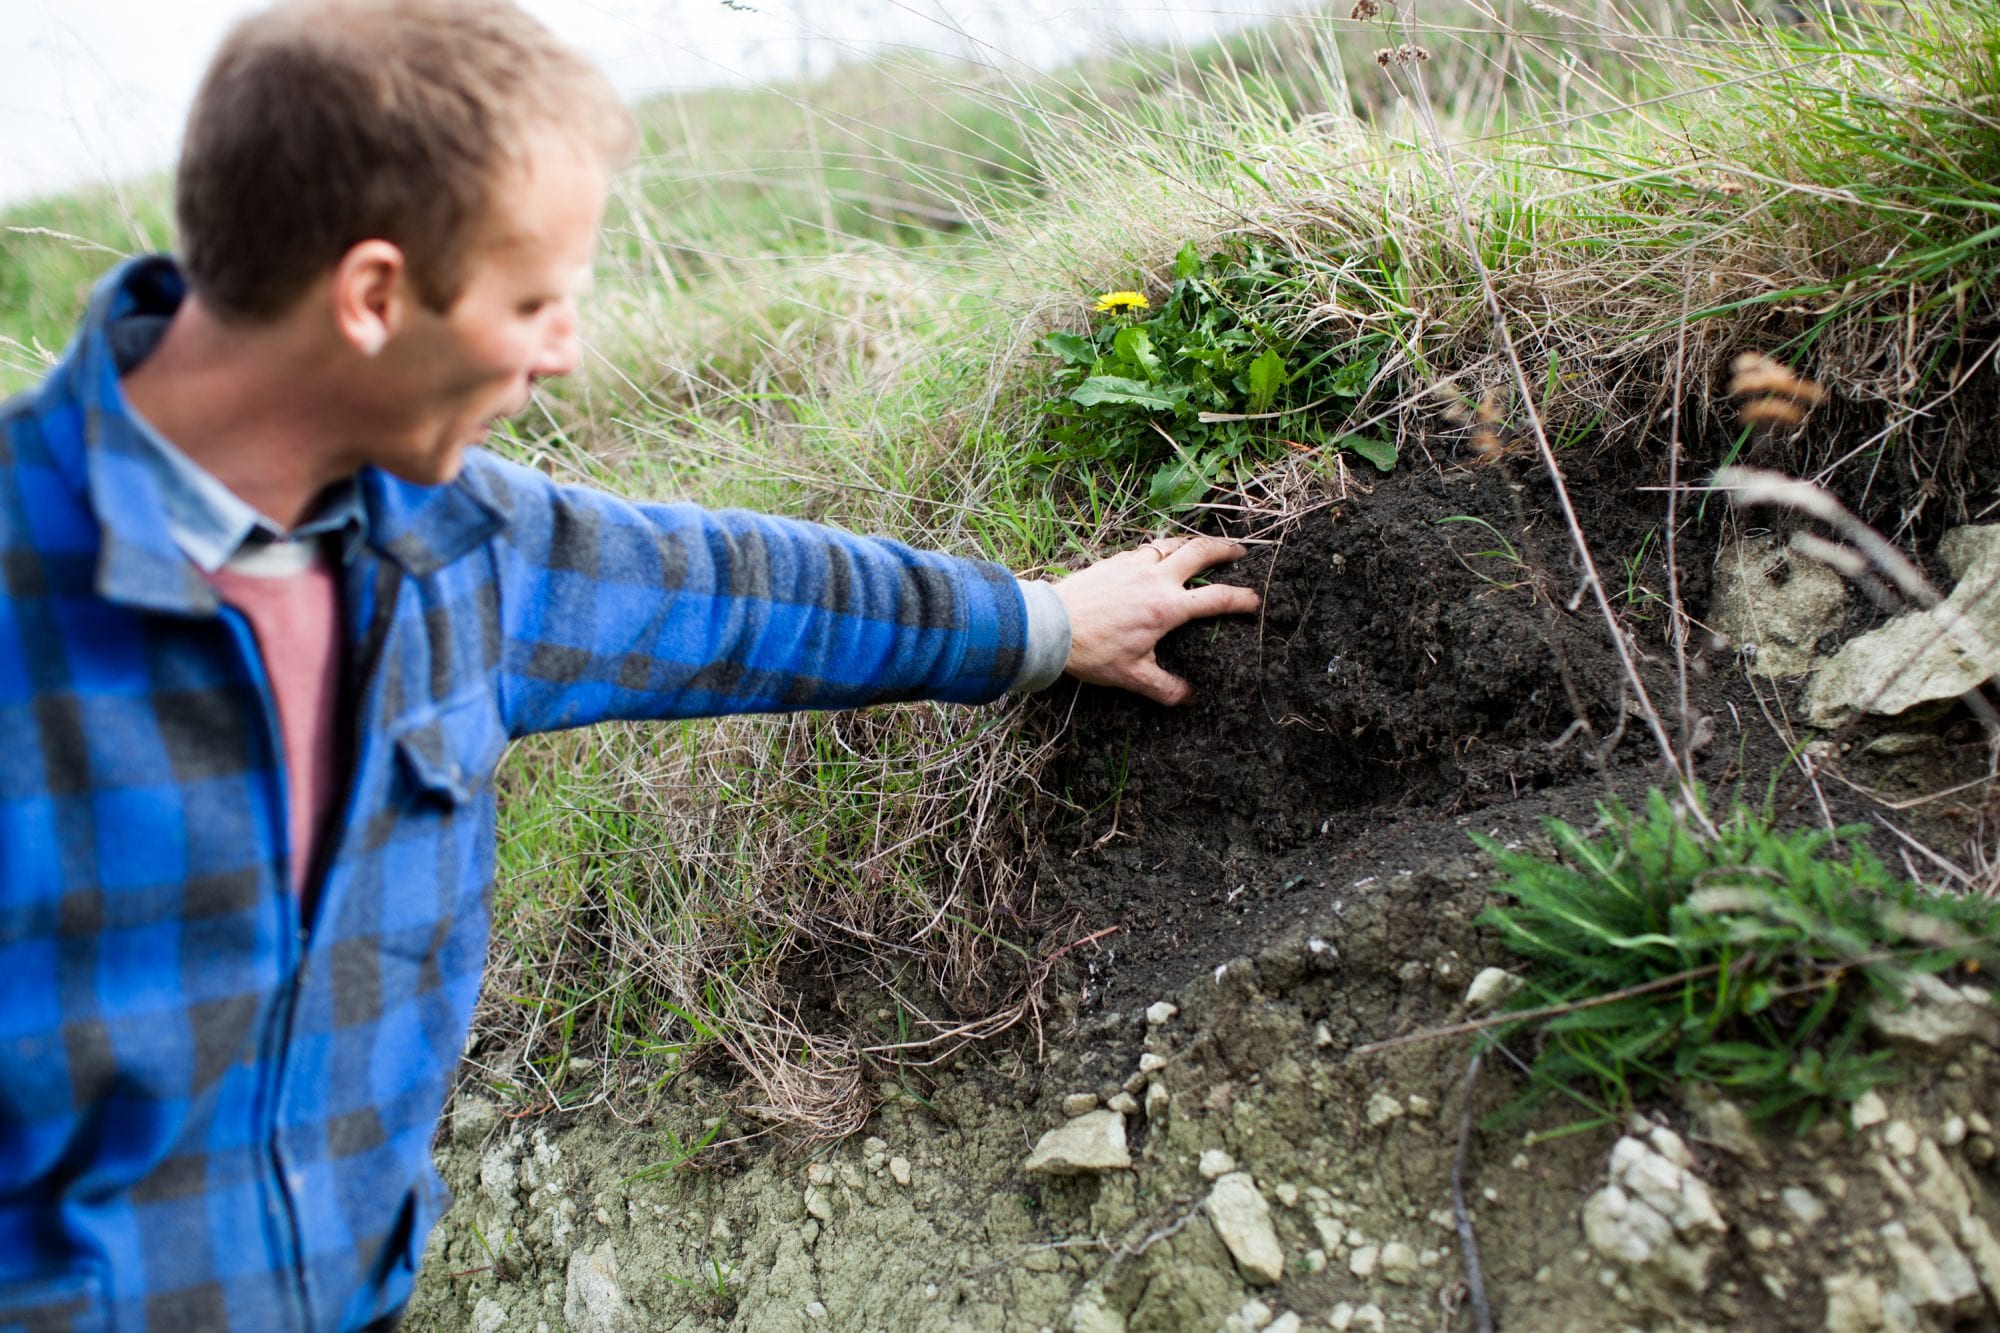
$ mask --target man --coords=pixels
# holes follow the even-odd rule
[[[765,516],[633,503],[550,480],[469,447],[579,357],[575,301],[590,264],[610,172],[631,149],[632,125],[601,77],[505,0],[299,0],[241,24],[213,61],[188,124],[176,194],[184,258],[134,260],[107,277],[62,364],[0,418],[0,1219],[0,1329],[351,1329],[394,1324],[443,1196],[427,1152],[480,980],[493,856],[492,770],[512,737],[607,719],[845,706],[916,697],[978,702],[1069,674],[1177,703],[1187,692],[1152,656],[1159,635],[1194,617],[1255,609],[1247,590],[1183,584],[1241,549],[1217,542],[1163,543],[1114,557],[1054,586],[1018,583],[996,567]]]

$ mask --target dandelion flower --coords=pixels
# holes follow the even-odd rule
[[[1098,298],[1095,307],[1096,312],[1101,313],[1122,310],[1150,309],[1150,302],[1144,295],[1136,291],[1122,290],[1105,293]]]

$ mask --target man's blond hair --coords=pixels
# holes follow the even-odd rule
[[[613,169],[633,150],[633,121],[601,72],[509,0],[290,0],[242,21],[227,37],[205,75],[187,126],[176,184],[176,205],[184,266],[194,291],[224,318],[265,319],[284,313],[358,241],[384,238],[403,249],[420,300],[440,312],[456,301],[501,190],[515,186],[528,154],[555,144],[598,156]]]

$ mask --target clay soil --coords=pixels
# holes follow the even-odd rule
[[[1060,691],[1038,704],[1037,724],[1063,733],[1036,855],[1042,954],[1092,935],[1065,955],[1040,1032],[985,1046],[915,1082],[890,1080],[864,1138],[799,1154],[762,1146],[648,1180],[632,1174],[700,1126],[700,1084],[650,1123],[510,1124],[473,1097],[459,1102],[440,1161],[461,1202],[435,1236],[412,1327],[1160,1330],[1269,1327],[1474,1328],[1453,1184],[1484,1253],[1484,1282],[1500,1328],[1829,1328],[1829,1308],[1872,1281],[1877,1303],[1845,1327],[1999,1327],[1984,1291],[1898,1322],[1896,1222],[1937,1210],[2000,1216],[1980,1108],[1992,1109],[2000,1071],[1983,1046],[1904,1082],[1888,1107],[1959,1183],[1956,1195],[1864,1134],[1829,1133],[1730,1152],[1679,1102],[1644,1109],[1684,1138],[1729,1227],[1701,1289],[1659,1292],[1586,1246],[1578,1218],[1621,1128],[1565,1134],[1575,1108],[1500,1116],[1524,1085],[1503,1052],[1468,1086],[1466,1040],[1424,1040],[1366,1057],[1356,1047],[1462,1020],[1467,981],[1504,958],[1476,917],[1493,900],[1491,867],[1468,835],[1533,845],[1547,816],[1589,826],[1606,796],[1634,800],[1659,779],[1658,750],[1580,572],[1548,478],[1525,456],[1482,466],[1406,465],[1327,487],[1297,520],[1221,576],[1264,592],[1262,615],[1180,631],[1161,657],[1196,686],[1200,702],[1174,712],[1093,691]],[[1685,714],[1669,642],[1660,459],[1603,454],[1567,463],[1586,529],[1647,691],[1674,734],[1700,733],[1697,770],[1712,793],[1767,797],[1789,821],[1866,817],[1866,802],[1838,783],[1816,795],[1787,756],[1794,687],[1749,677],[1729,646],[1696,629]],[[1127,1120],[1133,1169],[1069,1178],[1026,1174],[1023,1160],[1075,1094],[1138,1102]],[[1217,1153],[1256,1181],[1287,1259],[1276,1284],[1246,1274],[1203,1214]],[[1716,550],[1736,522],[1715,502],[1681,531],[1680,593],[1697,619],[1706,614]],[[1937,719],[1922,771],[1870,770],[1876,785],[1939,781],[1979,762],[1962,721]],[[1962,811],[1937,813],[1930,835],[1963,838]]]

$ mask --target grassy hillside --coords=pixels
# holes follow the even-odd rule
[[[1137,534],[1206,519],[1193,500],[1279,518],[1315,480],[1380,457],[1441,463],[1462,446],[1561,460],[1569,450],[1687,448],[1690,468],[1727,459],[1749,434],[1710,392],[1729,351],[1754,346],[1843,389],[1829,425],[1780,461],[1838,484],[1887,458],[1914,489],[1950,482],[1927,522],[1967,514],[1992,498],[1951,471],[2000,326],[2000,20],[1973,0],[1663,8],[1675,29],[1653,29],[1623,6],[1458,5],[1409,11],[1364,0],[1196,53],[1139,55],[1036,80],[890,58],[809,87],[693,94],[647,105],[645,157],[618,188],[591,325],[592,364],[510,427],[500,446],[551,470],[642,494],[766,506],[1001,559],[1025,572],[1062,570]],[[694,1052],[725,1053],[746,1075],[750,1118],[834,1131],[858,1124],[860,1087],[1037,1016],[1038,988],[1060,946],[1022,871],[1052,719],[1014,704],[599,731],[526,743],[506,768],[496,946],[474,1068],[527,1103],[570,1106],[670,1079]],[[0,387],[24,386],[61,340],[106,252],[163,243],[158,185],[17,209],[0,219]],[[1126,288],[1147,298],[1145,310],[1096,313],[1098,295]]]

